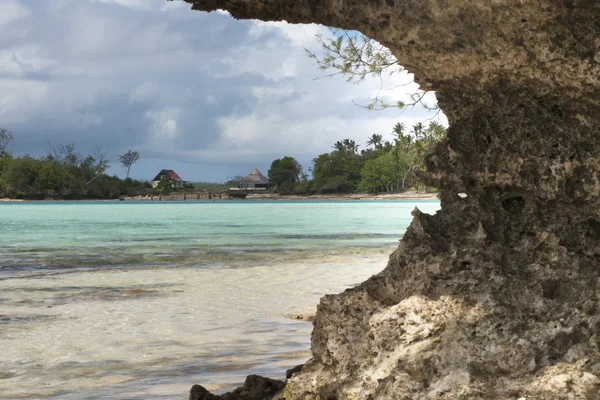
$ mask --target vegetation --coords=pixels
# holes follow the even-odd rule
[[[176,189],[176,183],[174,179],[170,178],[162,178],[158,183],[156,187],[154,188],[154,192],[159,194],[166,195],[173,193]]]
[[[224,190],[228,189],[229,185],[226,184],[228,183],[205,182],[191,182],[190,184],[194,190],[199,191],[215,191]]]
[[[392,141],[385,141],[383,135],[375,133],[369,138],[363,149],[352,139],[348,138],[335,143],[331,152],[322,154],[313,159],[311,180],[296,159],[288,156],[273,161],[268,172],[269,180],[276,185],[276,192],[298,194],[368,192],[372,193],[401,191],[411,187],[422,189],[414,177],[413,171],[424,167],[424,157],[435,143],[444,137],[446,130],[442,125],[432,122],[426,127],[421,123],[414,124],[409,132],[403,122],[394,125]],[[191,191],[209,191],[224,190],[230,187],[239,187],[243,177],[233,177],[226,183],[197,182],[180,188],[170,179],[164,179],[153,190],[149,183],[129,179],[131,169],[141,156],[137,151],[129,150],[118,159],[126,171],[126,179],[105,175],[110,163],[105,152],[99,149],[84,157],[77,153],[73,144],[61,145],[56,148],[49,143],[46,156],[37,160],[27,155],[13,159],[11,150],[14,140],[13,133],[0,127],[0,197],[32,199],[103,199],[116,198],[122,195],[157,194],[168,194],[178,190]],[[328,39],[317,36],[325,54],[321,57],[307,50],[320,69],[329,73],[325,77],[343,75],[348,82],[359,83],[369,76],[381,78],[384,74],[393,75],[404,70],[387,48],[357,32],[338,30]],[[366,107],[370,109],[383,109],[391,107],[403,108],[419,104],[429,109],[440,110],[423,102],[426,92],[420,91],[413,94],[411,102],[388,103],[377,94]]]
[[[136,195],[145,193],[150,187],[149,183],[133,180],[129,178],[122,180],[116,176],[109,176],[105,174],[97,175],[98,161],[90,155],[84,158],[79,158],[76,163],[59,162],[47,157],[38,160],[28,156],[16,158],[0,158],[0,197],[27,199],[113,199],[123,195]]]
[[[226,184],[227,188],[237,188],[241,189],[243,185],[243,181],[245,177],[238,175],[233,177],[229,177],[227,182]]]
[[[297,185],[294,191],[298,193],[314,192],[319,193],[333,193],[358,191],[367,192],[391,192],[419,185],[412,174],[416,169],[424,167],[424,158],[434,144],[445,136],[446,130],[442,125],[432,122],[426,127],[421,123],[414,124],[410,133],[402,122],[394,125],[392,141],[384,141],[382,134],[373,134],[366,143],[366,147],[359,154],[357,145],[350,138],[335,143],[333,152],[322,154],[313,160],[313,181]],[[405,71],[392,53],[384,46],[355,31],[337,30],[328,38],[318,35],[317,39],[323,51],[322,56],[307,50],[309,57],[314,60],[318,68],[326,73],[322,78],[340,75],[346,78],[347,82],[358,84],[368,77],[375,77],[381,81],[383,90],[384,75],[389,76]],[[391,108],[407,109],[407,107],[419,105],[427,109],[440,111],[436,105],[430,105],[425,102],[427,91],[418,91],[412,94],[409,102],[398,101],[390,103],[380,96],[381,90],[365,108],[376,110]]]
[[[129,178],[130,170],[132,165],[138,161],[140,157],[139,153],[136,151],[128,150],[128,152],[122,155],[118,156],[120,161],[122,164],[127,170],[127,178]]]
[[[14,141],[13,135],[5,129],[0,129],[0,197],[28,199],[110,199],[117,198],[122,195],[136,195],[146,193],[150,188],[149,183],[133,180],[129,178],[122,180],[116,176],[109,176],[105,174],[109,166],[109,162],[104,151],[98,148],[91,154],[84,156],[77,153],[73,144],[63,145],[55,147],[48,143],[46,156],[36,159],[28,155],[21,157],[13,157],[10,151],[10,147]]]
[[[287,156],[273,161],[268,172],[270,181],[276,185],[276,192],[306,195],[317,193],[343,193],[362,192],[375,193],[401,191],[411,188],[423,189],[415,179],[413,171],[424,167],[425,156],[431,149],[433,145],[444,137],[446,130],[442,125],[431,121],[426,127],[421,123],[416,123],[409,131],[402,122],[394,126],[391,140],[385,140],[383,135],[375,133],[368,139],[363,149],[352,139],[347,138],[333,143],[332,152],[321,154],[315,158],[309,171],[313,173],[311,180],[295,158]],[[109,161],[104,150],[97,148],[90,154],[83,156],[77,152],[73,144],[54,146],[48,144],[46,155],[38,159],[29,156],[13,157],[10,149],[15,139],[8,130],[0,129],[0,197],[28,199],[113,199],[121,196],[152,195],[165,195],[177,191],[216,191],[238,186],[243,177],[233,177],[226,183],[214,183],[198,182],[179,187],[171,179],[163,179],[155,189],[148,183],[127,178],[123,180],[115,176],[108,176]],[[139,159],[139,153],[130,150],[119,158],[129,174],[130,167]]]
[[[384,141],[382,134],[373,134],[367,141],[364,149],[359,152],[360,147],[353,139],[345,139],[334,143],[332,152],[321,154],[313,160],[312,171],[312,180],[308,180],[306,176],[294,175],[298,170],[293,167],[300,165],[291,156],[273,161],[269,175],[270,181],[277,183],[274,172],[289,173],[288,185],[284,191],[302,195],[313,194],[365,192],[374,193],[400,191],[413,187],[424,189],[415,178],[413,172],[424,167],[424,159],[434,144],[445,136],[446,129],[438,123],[432,122],[426,127],[421,123],[416,123],[408,133],[403,123],[396,124],[393,130],[393,141]],[[296,181],[294,187],[289,186]],[[281,160],[288,160],[285,164]],[[288,165],[284,169],[282,165]]]
[[[14,138],[11,132],[4,128],[0,128],[0,158],[4,158],[11,157],[10,147],[11,147],[14,141]]]
[[[389,102],[381,95],[385,89],[390,90],[396,89],[397,87],[384,88],[384,76],[392,76],[405,71],[398,61],[388,48],[356,31],[335,30],[329,38],[325,38],[321,35],[317,35],[317,39],[323,51],[323,55],[321,56],[307,49],[308,56],[314,60],[318,68],[326,74],[320,78],[328,78],[340,75],[344,77],[346,81],[357,84],[363,81],[368,77],[375,77],[381,81],[382,87],[378,94],[372,98],[370,103],[362,106],[369,109],[378,110],[393,108],[405,109],[407,107],[419,105],[431,110],[440,111],[435,104],[431,105],[426,102],[427,91],[418,90],[412,94],[408,102],[401,101]]]
[[[268,172],[269,183],[277,185],[275,190],[281,193],[291,193],[295,186],[302,180],[306,180],[306,175],[303,171],[302,164],[301,166],[295,158],[286,156],[281,159],[274,160]]]

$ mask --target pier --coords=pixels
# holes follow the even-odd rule
[[[125,197],[125,201],[188,201],[211,200],[227,200],[234,197],[230,196],[230,191],[223,190],[225,191],[198,192],[194,193],[176,193],[165,195],[147,195],[129,196]]]

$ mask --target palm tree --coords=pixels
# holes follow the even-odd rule
[[[412,133],[414,134],[416,140],[421,140],[424,133],[423,131],[424,129],[423,125],[421,122],[417,122],[419,123],[414,124]]]
[[[375,150],[379,150],[383,148],[383,144],[382,143],[383,139],[383,135],[373,133],[366,143],[367,146],[373,146]]]
[[[446,132],[446,130],[443,125],[440,124],[436,122],[430,122],[430,123],[426,131],[427,134],[430,140],[435,142],[439,141],[445,136]]]
[[[333,147],[336,150],[334,151],[343,152],[345,150],[344,145],[342,141],[336,141],[336,142]]]
[[[405,136],[404,135],[406,127],[405,127],[404,123],[398,123],[394,126],[393,130],[393,134],[396,136],[395,140],[398,140]]]
[[[357,153],[359,147],[354,140],[350,139],[344,139],[342,142],[343,145],[345,149],[348,153],[355,154]]]

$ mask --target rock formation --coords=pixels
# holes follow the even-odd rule
[[[255,375],[249,375],[246,379],[243,386],[238,388],[231,392],[226,393],[220,396],[212,394],[202,386],[198,385],[194,385],[190,391],[189,400],[269,400],[276,396],[278,397],[284,386],[284,382]]]
[[[600,394],[600,62],[600,2],[596,0],[187,0],[197,10],[227,9],[234,17],[321,24],[360,31],[389,47],[399,60],[414,75],[422,88],[434,90],[450,124],[447,138],[429,157],[423,179],[441,191],[442,210],[432,217],[415,210],[413,222],[383,272],[350,291],[321,299],[312,336],[313,358],[287,384],[282,399],[596,399]]]

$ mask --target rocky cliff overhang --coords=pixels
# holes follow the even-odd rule
[[[228,10],[234,17],[321,24],[360,31],[390,48],[403,66],[413,73],[423,89],[436,90],[438,101],[451,123],[447,138],[428,158],[424,181],[441,189],[442,210],[432,217],[416,211],[413,222],[383,272],[354,289],[321,299],[312,336],[313,359],[286,386],[284,399],[598,399],[600,391],[600,81],[600,1],[591,0],[185,0],[199,11]]]

